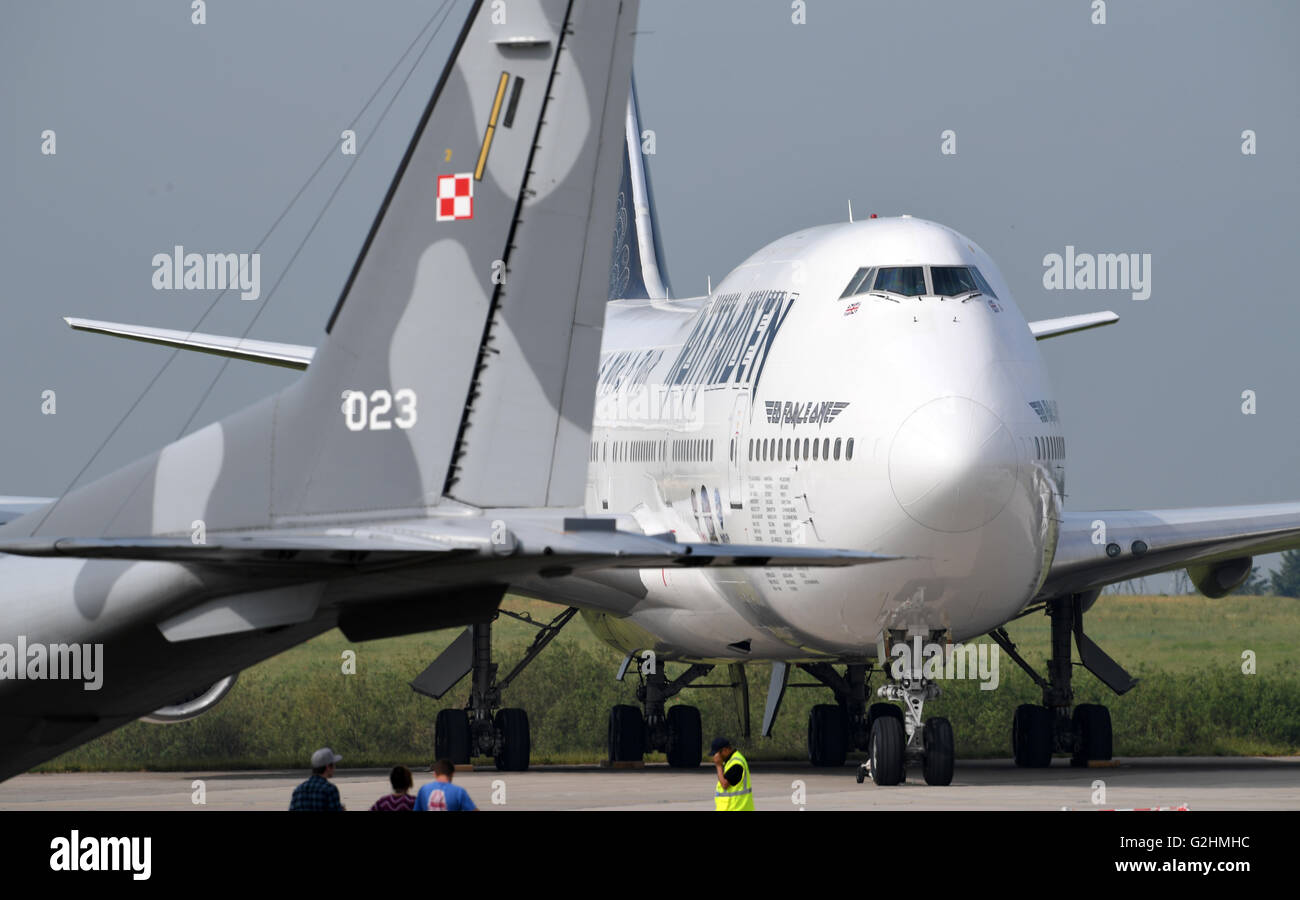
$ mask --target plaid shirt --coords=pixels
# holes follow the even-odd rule
[[[343,811],[338,788],[322,776],[313,774],[308,780],[297,786],[293,793],[289,811]]]

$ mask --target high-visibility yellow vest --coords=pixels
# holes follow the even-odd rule
[[[738,763],[742,770],[741,780],[735,785],[728,785],[724,790],[720,784],[715,784],[715,811],[754,811],[754,806],[748,761],[737,749],[723,764],[724,773]]]

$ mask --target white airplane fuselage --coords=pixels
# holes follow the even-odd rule
[[[678,659],[859,658],[875,655],[878,637],[888,629],[922,635],[941,629],[960,641],[985,633],[1011,618],[1033,598],[1052,564],[1064,482],[1064,437],[1037,344],[995,264],[977,245],[945,226],[906,217],[818,227],[788,235],[756,252],[698,301],[626,300],[609,304],[588,472],[586,510],[593,515],[629,514],[646,533],[674,532],[684,540],[757,544],[808,543],[902,557],[870,566],[812,569],[640,570],[634,608],[587,615],[598,634],[627,653],[651,648]],[[863,266],[977,266],[996,297],[840,295]]]

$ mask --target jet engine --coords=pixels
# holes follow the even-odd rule
[[[1252,569],[1253,557],[1240,557],[1211,564],[1188,567],[1187,572],[1192,582],[1201,593],[1210,598],[1216,599],[1224,597],[1232,590],[1243,583],[1249,576]]]

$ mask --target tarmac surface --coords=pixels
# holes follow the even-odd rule
[[[909,768],[905,784],[889,788],[855,782],[856,764],[829,771],[795,763],[752,763],[755,804],[758,810],[1083,810],[1188,806],[1192,810],[1300,809],[1300,757],[1272,758],[1124,758],[1107,767],[1079,769],[1063,757],[1044,770],[1017,769],[1010,760],[958,761],[951,786],[927,787],[918,768]],[[293,788],[308,776],[307,771],[147,772],[25,774],[0,784],[0,810],[286,810]],[[501,773],[490,767],[457,772],[455,779],[484,810],[712,810],[713,769],[673,770],[662,764],[635,769],[610,769],[593,766],[544,766],[521,773]],[[386,769],[342,769],[334,778],[348,810],[365,810],[389,789]],[[1093,803],[1097,780],[1105,782],[1105,800]],[[415,771],[417,787],[432,778],[426,771]],[[205,803],[196,803],[197,781],[201,781]]]

